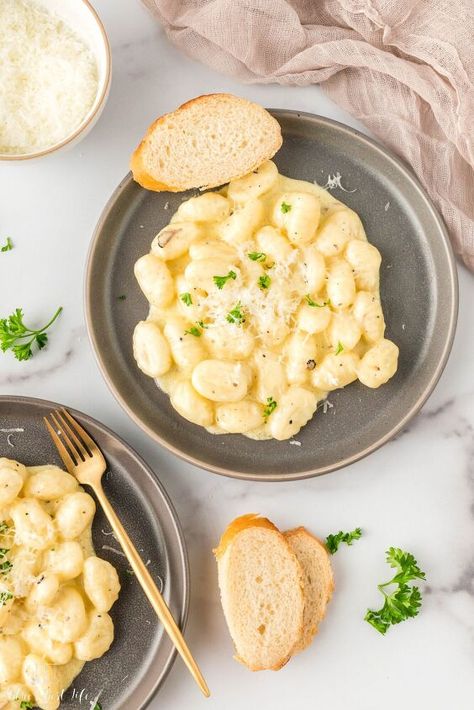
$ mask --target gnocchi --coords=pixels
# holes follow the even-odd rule
[[[95,509],[94,499],[83,491],[74,477],[55,466],[26,467],[18,462],[2,458],[0,462],[0,488],[4,479],[12,482],[0,503],[0,707],[17,710],[24,706],[55,710],[59,707],[61,695],[81,670],[85,662],[100,657],[109,649],[114,637],[113,621],[107,612],[119,596],[120,584],[116,570],[110,563],[95,556],[92,544],[91,525]]]
[[[170,396],[171,405],[187,420],[216,434],[241,434],[256,439],[289,439],[313,416],[319,401],[332,391],[358,380],[372,389],[385,383],[397,371],[398,347],[384,338],[385,325],[379,291],[380,252],[368,242],[359,216],[318,185],[283,177],[270,160],[251,173],[229,183],[226,187],[184,201],[152,243],[150,253],[141,257],[134,266],[137,280],[150,305],[149,318],[137,324],[133,339],[134,354],[139,368]]]

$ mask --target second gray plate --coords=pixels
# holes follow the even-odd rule
[[[275,157],[280,172],[291,177],[326,184],[328,176],[341,175],[341,185],[352,192],[344,192],[337,188],[333,194],[361,215],[369,240],[382,252],[381,293],[388,335],[400,348],[399,371],[387,385],[373,391],[357,382],[328,396],[332,407],[316,414],[297,436],[300,447],[277,441],[256,442],[239,435],[214,436],[180,417],[151,379],[139,372],[132,354],[132,335],[135,324],[146,316],[149,307],[133,276],[133,263],[148,250],[153,237],[165,225],[182,200],[191,194],[154,193],[141,189],[128,174],[116,190],[100,218],[90,250],[86,278],[86,313],[89,333],[101,370],[117,399],[136,422],[166,448],[190,462],[214,472],[242,478],[262,480],[287,480],[326,473],[366,456],[399,432],[421,407],[433,389],[447,361],[454,335],[457,312],[457,276],[447,233],[429,198],[411,172],[397,159],[379,145],[354,130],[324,117],[278,109],[272,112],[281,125],[285,142]]]
[[[96,553],[113,564],[117,569],[122,587],[118,600],[111,610],[115,628],[115,639],[109,651],[102,657],[87,664],[61,699],[61,710],[95,707],[94,699],[99,698],[102,710],[141,710],[146,707],[167,675],[176,655],[174,647],[143,593],[136,578],[128,573],[129,566],[112,534],[107,519],[98,506],[93,525],[93,540]],[[107,472],[102,479],[106,494],[144,560],[149,562],[149,569],[180,627],[185,628],[189,602],[189,575],[186,549],[177,516],[166,493],[151,471],[135,452],[107,428],[85,414],[69,409],[99,445],[107,461]],[[51,463],[64,467],[44,424],[42,418],[61,405],[35,398],[0,396],[0,456],[15,459],[29,466]]]

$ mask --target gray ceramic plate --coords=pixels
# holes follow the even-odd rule
[[[98,361],[109,387],[132,418],[150,435],[178,456],[212,471],[237,477],[264,480],[286,480],[326,473],[357,460],[375,450],[400,431],[425,402],[443,370],[451,348],[457,315],[457,278],[452,252],[444,227],[432,204],[411,171],[382,147],[352,129],[322,117],[290,111],[271,111],[283,127],[284,143],[275,160],[281,172],[291,177],[326,184],[329,175],[341,173],[343,186],[355,192],[336,190],[332,193],[361,215],[369,239],[382,252],[381,291],[388,336],[400,346],[399,372],[388,384],[375,391],[356,383],[329,396],[332,407],[325,415],[319,411],[297,436],[300,446],[278,441],[256,442],[239,435],[214,436],[181,418],[151,380],[139,371],[132,356],[132,335],[135,324],[147,315],[148,305],[133,276],[133,265],[138,257],[149,251],[150,243],[183,199],[183,194],[156,193],[143,190],[128,175],[117,188],[101,216],[90,250],[86,279],[86,312],[89,332]]]
[[[110,527],[99,507],[93,523],[93,539],[97,554],[113,563],[118,570],[122,588],[119,598],[111,611],[115,627],[115,640],[109,652],[103,657],[88,664],[64,696],[60,710],[76,710],[80,704],[89,707],[89,702],[99,694],[103,710],[140,709],[146,707],[171,668],[175,655],[174,648],[158,621],[135,578],[127,573],[127,561],[117,551],[121,549],[110,533]],[[90,417],[70,409],[99,445],[107,460],[108,470],[103,479],[104,489],[143,558],[151,561],[149,568],[181,628],[185,625],[188,610],[189,594],[188,563],[183,537],[176,514],[164,490],[139,456],[111,431]],[[31,398],[0,396],[0,456],[17,459],[27,465],[54,463],[63,466],[41,419],[58,404]],[[5,429],[23,429],[9,434]]]

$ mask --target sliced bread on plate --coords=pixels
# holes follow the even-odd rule
[[[247,174],[272,157],[282,145],[281,126],[263,107],[245,99],[228,94],[211,94],[198,97],[182,105],[178,109],[155,120],[148,129],[147,133],[133,154],[130,165],[134,180],[149,190],[178,192],[193,188],[207,188],[219,186]]]
[[[328,602],[330,601],[334,588],[334,582],[329,553],[323,542],[310,533],[302,526],[284,533],[285,537],[293,550],[303,570],[305,603],[303,624],[304,628],[302,638],[296,647],[295,652],[303,650],[311,643],[321,621],[325,615]]]
[[[302,568],[285,537],[268,519],[249,514],[236,519],[228,526],[215,552],[218,568],[218,577],[224,614],[236,651],[236,659],[254,671],[267,669],[278,670],[284,665],[301,642],[303,637],[304,601]]]

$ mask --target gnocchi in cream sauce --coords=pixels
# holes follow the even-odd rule
[[[0,708],[7,710],[21,710],[26,707],[38,707],[44,710],[55,710],[59,707],[61,694],[79,673],[86,662],[100,657],[109,649],[114,637],[114,625],[108,612],[118,597],[120,585],[116,570],[110,563],[96,556],[92,545],[91,526],[95,511],[95,502],[81,487],[73,476],[53,465],[27,467],[16,461],[0,457]]]
[[[210,191],[183,202],[164,229],[153,239],[150,252],[136,261],[135,276],[151,307],[147,319],[137,324],[133,338],[134,355],[139,368],[169,394],[172,405],[181,416],[215,434],[240,433],[252,438],[285,440],[295,435],[312,417],[319,403],[332,391],[358,380],[371,389],[385,384],[397,371],[398,347],[384,336],[385,326],[379,291],[380,252],[368,242],[359,216],[318,185],[281,176],[273,162],[269,160],[258,169],[215,192]]]

